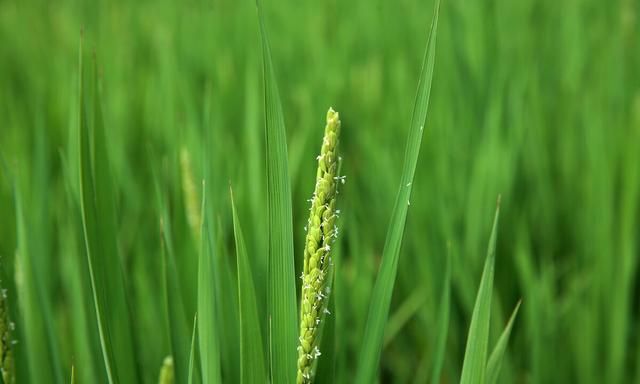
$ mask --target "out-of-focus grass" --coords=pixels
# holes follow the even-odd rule
[[[451,246],[451,310],[442,376],[445,381],[459,380],[466,338],[481,271],[495,196],[503,194],[489,345],[494,345],[519,297],[523,301],[502,366],[502,382],[622,383],[640,380],[638,281],[640,194],[640,49],[639,6],[633,1],[448,0],[441,5],[436,68],[426,129],[416,173],[391,308],[391,316],[420,289],[423,303],[383,349],[379,367],[382,381],[408,382],[437,346],[440,299],[449,242]],[[227,186],[231,180],[256,287],[259,316],[267,313],[267,208],[259,36],[254,1],[58,2],[4,0],[0,5],[0,149],[11,172],[0,175],[0,260],[10,302],[17,303],[14,265],[18,243],[12,182],[19,184],[28,247],[40,296],[51,315],[48,326],[24,319],[24,308],[13,306],[18,375],[36,380],[47,354],[56,351],[64,378],[68,377],[73,362],[78,383],[105,380],[84,250],[78,178],[78,43],[81,26],[85,31],[85,47],[97,49],[108,157],[113,175],[117,243],[130,301],[139,371],[144,382],[156,382],[163,359],[171,352],[171,338],[165,314],[164,275],[154,172],[161,178],[181,293],[189,328],[198,305],[196,292],[199,245],[189,225],[182,188],[180,152],[184,146],[191,155],[195,180],[208,179],[206,192],[214,265],[221,265],[235,291],[235,249]],[[373,287],[400,174],[412,103],[433,6],[415,0],[394,2],[362,0],[306,3],[284,0],[264,3],[288,136],[296,268],[299,272],[307,206],[324,111],[331,105],[340,111],[343,125],[341,147],[348,182],[341,192],[340,272],[336,274],[336,376],[339,382],[352,382]],[[220,341],[223,377],[238,361],[227,342]],[[49,335],[50,350],[29,351],[28,334]],[[192,348],[190,338],[180,348]]]

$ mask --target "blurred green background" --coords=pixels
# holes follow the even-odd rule
[[[442,0],[431,104],[412,198],[380,370],[380,382],[426,382],[434,346],[440,293],[448,251],[453,265],[452,309],[442,383],[459,380],[468,325],[485,255],[497,194],[502,194],[491,337],[496,340],[517,300],[522,300],[500,380],[506,383],[640,383],[640,239],[640,53],[639,2],[632,0]],[[81,383],[103,382],[104,376],[90,294],[78,199],[78,53],[81,27],[87,50],[95,50],[102,83],[102,98],[117,201],[118,236],[135,321],[138,362],[145,383],[155,383],[162,360],[170,351],[163,297],[159,215],[155,198],[153,174],[159,174],[169,197],[171,222],[188,314],[195,311],[197,252],[189,229],[182,183],[190,171],[197,187],[205,169],[211,169],[207,196],[214,209],[217,254],[232,267],[235,263],[228,185],[232,184],[259,286],[266,280],[266,208],[261,55],[255,4],[252,0],[120,1],[37,1],[0,0],[0,152],[7,166],[0,179],[0,261],[16,327],[15,335],[19,382],[66,381],[73,363]],[[342,211],[339,264],[336,279],[336,330],[339,342],[337,381],[347,384],[353,377],[372,288],[397,187],[422,56],[433,11],[433,1],[404,0],[392,1],[367,0],[307,2],[264,0],[287,129],[298,271],[302,254],[304,230],[326,110],[332,105],[341,115],[343,172],[348,178],[338,199]],[[16,262],[18,243],[12,180],[16,180],[24,206],[26,244],[30,250],[31,270]],[[238,363],[232,336],[223,342],[223,369]],[[223,286],[225,300],[234,300],[234,284]],[[211,161],[205,168],[202,159],[206,150]],[[230,318],[225,333],[235,332]]]

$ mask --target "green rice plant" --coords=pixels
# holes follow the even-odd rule
[[[328,311],[327,307],[330,290],[329,284],[333,265],[331,249],[338,234],[336,223],[339,212],[336,207],[337,186],[345,177],[338,174],[338,146],[340,130],[339,114],[330,108],[327,113],[325,131],[320,154],[317,158],[318,162],[315,190],[311,199],[310,215],[306,227],[307,233],[305,241],[304,257],[303,261],[300,322],[300,331],[298,353],[297,383],[308,383],[313,381],[313,365],[321,353],[319,349],[317,337],[323,323],[322,321]]]
[[[82,7],[64,0],[55,12],[43,12],[37,0],[0,4],[0,117],[0,147],[17,176],[0,182],[0,258],[11,305],[0,308],[16,321],[15,381],[29,383],[100,382],[148,384],[172,378],[177,383],[291,383],[460,382],[607,383],[640,382],[637,291],[638,240],[640,96],[637,89],[636,8],[631,0],[602,5],[595,0],[562,3],[560,18],[550,2],[489,0],[471,3],[435,1],[433,20],[421,2],[377,3],[363,0],[317,4],[269,1],[258,3],[260,42],[245,21],[255,10],[251,1],[180,5],[165,1],[152,8],[126,1]],[[352,184],[340,192],[338,204],[348,212],[337,225],[347,235],[331,244],[337,170],[322,157],[312,165],[319,105],[339,104],[343,128],[339,143]],[[75,74],[75,50],[68,47],[78,23],[89,24],[104,55],[105,92],[100,91],[97,68]],[[485,202],[500,189],[510,196],[509,217],[495,218],[486,259],[473,257],[485,243]],[[317,176],[309,221],[303,195]],[[422,28],[430,30],[424,58],[411,54],[423,44]],[[509,313],[495,304],[515,302],[520,295],[527,300]],[[325,131],[338,128],[339,117],[331,111]],[[264,89],[257,79],[261,43]],[[415,102],[411,103],[414,73],[420,76]],[[265,125],[261,127],[260,97],[264,90]],[[226,198],[227,180],[233,180],[234,196]],[[198,190],[199,178],[206,179],[207,191]],[[268,39],[266,18],[275,22]],[[149,156],[139,156],[143,145],[150,148]],[[481,279],[470,277],[484,265]],[[548,353],[550,341],[559,353]]]
[[[291,346],[289,328],[293,316],[289,310],[295,306],[290,302],[291,270],[293,258],[291,247],[291,202],[288,179],[284,120],[271,57],[271,53],[260,2],[258,8],[263,55],[265,91],[267,173],[269,200],[270,278],[270,319],[271,375],[272,381],[290,382],[287,346]],[[321,354],[316,339],[326,307],[327,283],[330,279],[331,268],[330,249],[337,232],[335,225],[336,214],[335,201],[337,180],[343,180],[338,174],[336,152],[340,123],[338,114],[330,109],[327,115],[327,123],[316,176],[316,189],[313,196],[310,217],[307,223],[307,233],[303,263],[300,320],[300,331],[296,383],[313,382],[313,365]],[[383,255],[383,261],[373,294],[373,298],[359,360],[356,382],[367,383],[373,381],[383,342],[383,333],[388,314],[413,181],[427,114],[435,57],[435,48],[439,2],[436,2],[434,17],[430,30],[418,88],[407,146],[401,181]]]

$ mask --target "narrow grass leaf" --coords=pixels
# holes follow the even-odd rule
[[[440,383],[440,377],[444,361],[449,324],[450,308],[451,302],[450,298],[451,286],[451,256],[449,251],[447,256],[445,276],[443,283],[443,287],[442,294],[438,311],[437,336],[436,343],[434,349],[434,356],[432,361],[431,382],[432,384],[436,384]]]
[[[225,331],[218,333],[219,339],[219,349],[221,368],[226,382],[238,383],[240,380],[240,347],[238,341],[240,337],[239,330],[239,318],[237,283],[234,270],[237,268],[231,265],[229,255],[226,249],[222,246],[224,237],[222,221],[218,215],[218,225],[213,238],[213,242],[217,247],[214,253],[214,272],[216,312],[218,329]]]
[[[130,327],[130,316],[125,294],[125,288],[121,262],[118,252],[116,232],[114,200],[105,141],[105,134],[102,120],[97,82],[97,71],[94,67],[94,110],[93,131],[88,123],[87,112],[83,94],[83,53],[81,44],[80,55],[79,139],[80,159],[80,195],[82,220],[91,285],[97,319],[103,357],[109,383],[132,382],[139,382],[133,344],[133,334]]]
[[[512,328],[521,303],[519,300],[505,328],[491,354],[486,369],[486,384],[493,384],[497,382],[505,351],[509,340]]]
[[[49,305],[42,291],[41,284],[37,278],[33,264],[32,249],[34,242],[25,216],[23,196],[16,180],[14,180],[14,196],[16,215],[17,248],[16,269],[16,285],[23,326],[23,335],[26,342],[26,354],[31,380],[38,383],[42,380],[58,383],[62,383],[60,368],[55,365],[59,363],[59,356],[55,350],[55,339],[52,328],[54,324]]]
[[[191,341],[190,353],[189,358],[188,377],[187,384],[193,384],[195,360],[196,348],[196,342],[197,320],[197,313],[194,317],[192,334]]]
[[[69,298],[71,322],[74,326],[73,348],[74,352],[74,366],[79,366],[83,368],[79,373],[81,382],[107,382],[103,366],[98,333],[95,324],[97,324],[91,293],[91,288],[87,263],[84,253],[84,248],[80,248],[83,235],[76,175],[77,163],[72,166],[69,161],[70,156],[60,152],[60,156],[65,182],[66,208],[69,212],[61,229],[62,243],[62,253],[68,255],[61,261],[61,266],[67,273],[64,283],[66,294]],[[69,133],[71,143],[76,143],[77,134],[72,123]],[[77,145],[70,145],[68,154],[78,152]]]
[[[442,381],[440,378],[445,357],[446,345],[448,334],[451,300],[450,296],[451,288],[451,264],[450,247],[447,255],[445,275],[442,284],[441,297],[437,311],[438,317],[436,327],[436,338],[435,345],[428,345],[419,364],[419,368],[414,375],[413,382],[415,384],[428,382],[430,372],[432,384],[438,384]]]
[[[155,174],[154,175],[155,187],[161,220],[161,245],[162,253],[164,282],[163,287],[171,345],[174,368],[174,376],[178,382],[183,382],[187,380],[188,372],[189,346],[183,341],[188,339],[189,329],[185,308],[181,292],[182,286],[177,269],[176,258],[173,243],[172,230],[171,223],[167,209],[166,199],[162,192]]]
[[[212,242],[212,237],[209,226],[209,218],[207,214],[204,187],[203,188],[202,208],[203,216],[201,231],[201,240],[198,273],[198,312],[200,319],[200,325],[198,334],[201,360],[202,378],[204,384],[215,384],[221,382],[221,378],[220,359],[218,331],[216,323],[215,296],[215,277],[213,260],[214,256]]]
[[[400,185],[385,242],[380,269],[374,287],[357,369],[356,383],[368,384],[374,381],[381,352],[384,336],[385,326],[388,316],[395,280],[400,251],[415,172],[427,115],[435,58],[436,39],[439,5],[439,0],[436,3],[434,15],[429,34],[417,91],[405,155]]]
[[[494,272],[495,260],[495,246],[496,242],[500,203],[500,196],[499,198],[489,242],[487,255],[481,280],[476,299],[471,321],[468,335],[461,379],[461,384],[483,384],[485,380],[489,334],[490,314]]]
[[[257,305],[256,294],[250,262],[248,257],[243,235],[232,192],[231,191],[231,200],[237,261],[239,305],[240,339],[240,383],[267,383],[267,376],[260,324]]]
[[[172,355],[174,360],[174,374],[178,382],[184,382],[188,374],[187,368],[189,355],[188,349],[188,345],[183,342],[188,339],[189,330],[184,312],[184,306],[180,292],[179,277],[176,272],[175,256],[173,253],[170,236],[168,233],[169,229],[163,226],[161,230],[163,266],[164,272],[164,294],[171,344]]]
[[[266,123],[265,127],[267,178],[269,249],[268,303],[271,379],[272,383],[291,383],[295,381],[297,335],[297,310],[295,284],[292,215],[292,208],[287,154],[286,133],[279,93],[276,80],[261,2],[258,0],[257,4],[262,44]]]

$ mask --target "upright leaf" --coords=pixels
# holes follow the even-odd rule
[[[439,314],[437,326],[437,338],[435,346],[431,376],[431,384],[437,384],[440,382],[440,377],[444,360],[449,323],[450,307],[451,275],[451,257],[448,253],[447,258],[445,276],[438,314]]]
[[[174,361],[174,374],[178,382],[182,382],[186,380],[188,373],[187,365],[188,365],[189,352],[188,345],[183,341],[188,339],[189,332],[184,310],[184,306],[180,291],[179,277],[176,271],[176,264],[174,252],[172,247],[170,234],[167,232],[171,229],[164,227],[164,219],[161,231],[164,278],[164,285],[163,283],[165,301],[167,312],[172,354]]]
[[[235,240],[237,260],[238,287],[239,299],[240,345],[240,383],[267,383],[267,374],[265,366],[265,356],[263,350],[262,338],[254,283],[251,268],[251,264],[248,257],[243,235],[232,194],[231,199]]]
[[[157,198],[158,207],[161,219],[161,238],[164,281],[163,285],[171,345],[172,354],[174,362],[174,374],[178,382],[183,382],[187,380],[188,373],[189,346],[183,341],[189,338],[189,327],[184,304],[181,292],[182,288],[180,277],[177,271],[176,259],[173,242],[171,222],[169,216],[165,197],[162,193],[156,176],[154,173],[154,182]]]
[[[436,1],[434,16],[430,30],[416,96],[404,161],[400,185],[385,242],[380,269],[374,286],[362,347],[360,351],[356,382],[362,384],[374,382],[382,348],[385,326],[388,316],[395,280],[400,251],[416,167],[426,120],[435,60],[436,36],[440,0]]]
[[[17,250],[16,271],[16,285],[26,344],[26,355],[30,373],[30,379],[35,382],[44,380],[62,384],[62,379],[59,365],[59,357],[56,348],[53,326],[53,319],[49,303],[46,299],[40,282],[36,276],[31,246],[34,242],[34,238],[30,234],[24,209],[23,196],[16,179],[14,182],[14,197],[16,213]]]
[[[199,326],[199,342],[203,384],[216,384],[221,382],[219,342],[217,331],[215,307],[215,280],[214,282],[215,274],[213,270],[213,254],[212,235],[210,231],[208,217],[205,202],[205,194],[203,189],[202,209],[203,217],[201,231],[201,242],[199,259],[198,284],[198,314],[200,319]]]
[[[289,181],[285,124],[271,56],[271,52],[260,1],[257,4],[262,46],[266,123],[265,127],[267,178],[269,249],[268,306],[270,347],[271,379],[272,383],[291,383],[295,381],[297,334],[297,310],[295,284],[291,194]]]
[[[423,355],[420,366],[413,379],[413,383],[427,383],[430,371],[432,384],[439,384],[441,381],[441,373],[444,361],[449,324],[450,309],[451,303],[450,295],[451,287],[451,260],[450,253],[447,254],[446,267],[442,288],[441,298],[437,309],[436,340],[433,346],[429,345]]]
[[[118,251],[116,231],[114,195],[105,140],[106,140],[102,119],[97,80],[97,71],[94,65],[93,104],[93,124],[89,126],[87,110],[84,100],[83,67],[82,44],[80,54],[80,98],[79,116],[80,180],[80,195],[82,220],[92,291],[97,318],[103,356],[109,383],[120,383],[139,382],[134,351],[133,335],[130,325],[130,315],[125,292],[125,285],[120,256]]]
[[[505,328],[491,354],[487,364],[486,377],[486,384],[493,384],[497,382],[503,358],[508,342],[515,318],[516,318],[521,303],[519,300]]]
[[[488,251],[481,280],[476,299],[470,325],[465,354],[461,379],[461,384],[483,384],[485,381],[485,373],[487,361],[487,354],[489,335],[490,313],[495,261],[495,246],[496,242],[500,203],[500,197],[499,197],[488,248]]]
[[[189,358],[188,377],[187,384],[193,384],[194,370],[195,372],[194,365],[195,367],[196,341],[197,319],[197,313],[194,317],[193,327],[191,341],[190,353]]]

